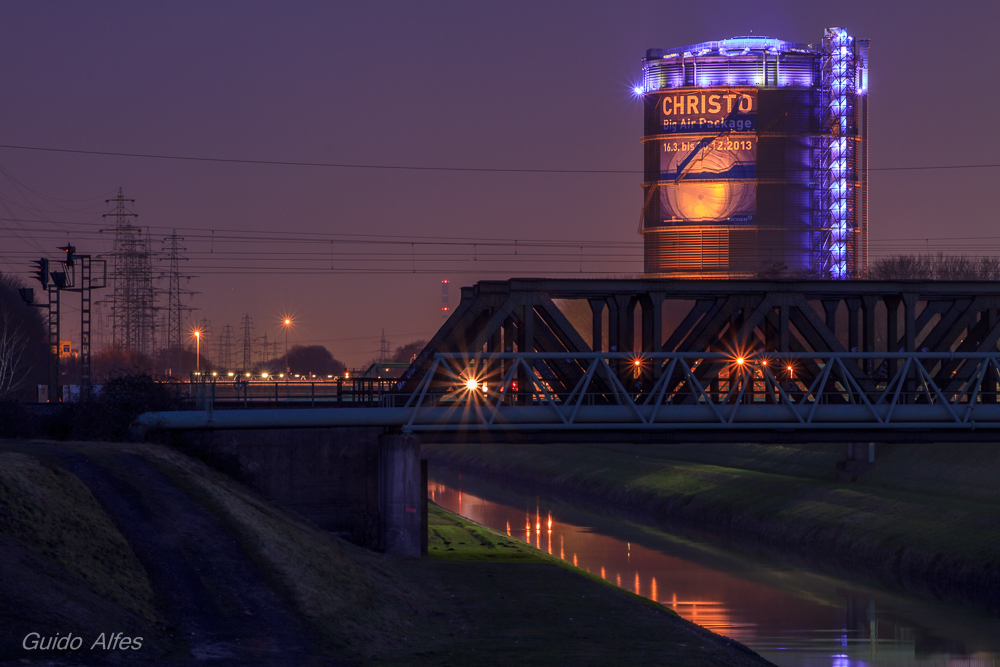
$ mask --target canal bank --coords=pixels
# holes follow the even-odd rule
[[[832,576],[802,560],[782,558],[739,541],[680,525],[650,526],[640,513],[472,473],[432,467],[429,477],[428,495],[443,506],[542,550],[625,590],[647,597],[717,634],[735,639],[781,667],[935,667],[946,665],[993,667],[1000,662],[1000,618],[959,604],[892,592],[845,576]]]
[[[0,441],[0,592],[0,665],[51,659],[54,664],[151,664],[189,667],[210,661],[244,665],[579,665],[658,664],[765,667],[768,663],[736,643],[711,634],[668,611],[591,579],[512,539],[432,507],[430,557],[405,559],[373,552],[339,538],[196,459],[165,446],[86,442]],[[26,635],[95,637],[111,630],[142,639],[142,652],[116,658],[85,647],[38,656],[22,644]]]
[[[877,446],[875,466],[855,483],[835,480],[835,462],[843,457],[843,448],[830,445],[782,446],[740,445],[458,445],[425,445],[424,454],[437,463],[641,511],[653,519],[675,521],[748,540],[778,551],[798,555],[895,586],[919,590],[937,597],[973,602],[995,612],[1000,606],[1000,491],[995,482],[1000,471],[1000,449],[992,445],[968,444]]]

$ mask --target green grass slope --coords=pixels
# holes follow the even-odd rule
[[[857,484],[834,480],[834,461],[843,457],[833,447],[770,447],[754,445],[638,446],[536,445],[427,445],[424,450],[436,460],[648,511],[701,526],[744,534],[773,545],[892,572],[946,582],[950,587],[978,591],[1000,591],[1000,497],[990,477],[1000,464],[1000,448],[948,446],[907,450],[902,446],[880,448],[875,468]]]

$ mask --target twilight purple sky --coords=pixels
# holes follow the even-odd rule
[[[259,160],[445,167],[641,170],[641,106],[628,94],[646,49],[752,34],[817,43],[825,27],[839,25],[871,41],[870,152],[873,167],[997,164],[1000,160],[996,32],[1000,3],[983,2],[764,2],[636,2],[120,3],[4,2],[0,30],[1,72],[0,145]],[[155,249],[173,228],[185,237],[195,318],[209,318],[216,335],[250,313],[256,335],[282,340],[278,318],[287,311],[297,318],[291,343],[323,344],[351,366],[373,357],[382,328],[394,346],[431,335],[440,325],[440,280],[451,280],[451,306],[456,305],[459,285],[515,275],[625,276],[641,272],[639,174],[550,174],[354,169],[158,160],[0,149],[0,270],[30,277],[29,261],[70,239],[81,252],[104,253],[112,248],[100,214],[120,186],[136,203],[140,226],[150,226]],[[871,252],[939,251],[1000,254],[997,202],[999,168],[871,172]],[[65,311],[71,332],[75,302],[72,296]],[[562,240],[561,248],[538,242]]]

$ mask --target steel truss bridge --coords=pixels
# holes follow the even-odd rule
[[[461,303],[391,392],[380,396],[379,407],[270,410],[197,411],[143,415],[137,423],[141,428],[210,429],[346,426],[386,426],[420,434],[425,439],[524,441],[761,441],[899,441],[993,439],[1000,436],[1000,285],[983,282],[578,280],[484,281],[463,290]]]

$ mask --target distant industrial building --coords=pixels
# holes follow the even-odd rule
[[[643,79],[634,92],[644,100],[644,201],[640,231],[644,240],[644,271],[651,277],[721,278],[779,276],[847,279],[865,276],[868,260],[868,40],[854,38],[842,28],[828,28],[818,47],[759,36],[738,37],[671,49],[649,49],[643,61]]]

